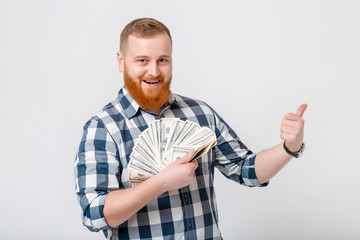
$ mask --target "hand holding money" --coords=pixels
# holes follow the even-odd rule
[[[168,166],[180,159],[187,159],[187,163],[194,161],[210,150],[217,142],[215,132],[207,127],[200,127],[197,123],[186,120],[186,122],[177,118],[162,118],[164,119],[156,120],[149,124],[147,129],[140,134],[130,156],[130,161],[128,166],[129,176],[129,181],[134,185],[141,183],[153,176],[156,175]],[[192,153],[186,158],[182,158],[190,152]]]
[[[189,162],[189,160],[194,153],[194,150],[190,150],[188,154],[187,154],[181,158],[176,160],[165,168],[165,169],[158,174],[158,177],[161,177],[164,183],[163,185],[166,192],[167,191],[176,190],[190,184],[194,176],[194,172],[198,166],[198,165],[197,161],[193,161]]]

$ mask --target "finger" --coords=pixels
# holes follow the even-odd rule
[[[299,119],[297,121],[283,120],[281,125],[280,128],[281,129],[291,129],[292,132],[296,133],[302,130],[304,126],[305,121],[301,118],[299,116]]]
[[[296,113],[296,115],[299,115],[297,116],[302,117],[305,110],[306,110],[307,106],[307,104],[303,104],[301,105],[300,105]]]
[[[293,127],[286,126],[282,125],[280,128],[280,131],[283,132],[293,134],[294,130]]]
[[[280,135],[281,139],[287,142],[291,142],[295,141],[295,136],[293,134],[285,132],[281,132]]]
[[[295,127],[297,125],[296,122],[296,121],[291,120],[284,118],[281,123],[282,127],[283,126]]]
[[[184,164],[187,163],[190,158],[194,153],[194,151],[192,148],[188,153],[181,158],[176,161],[179,161],[180,164]]]
[[[301,117],[296,114],[292,113],[289,113],[285,115],[284,119],[287,120],[292,121],[296,121],[301,118]]]
[[[193,171],[198,167],[198,163],[196,160],[192,161],[186,164],[189,164],[189,167],[190,165]]]

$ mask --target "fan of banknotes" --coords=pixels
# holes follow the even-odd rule
[[[216,137],[214,132],[208,127],[201,127],[196,123],[187,120],[185,121],[175,118],[161,118],[163,119],[152,121],[146,130],[141,133],[134,146],[130,157],[130,161],[128,166],[129,174],[129,181],[134,185],[142,182],[154,175],[158,173],[168,165],[174,161],[184,156],[192,149],[194,150],[194,154],[190,157],[189,162],[195,160],[211,149],[216,143]]]

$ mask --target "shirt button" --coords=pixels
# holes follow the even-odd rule
[[[192,225],[189,225],[189,230],[192,230]]]
[[[185,201],[188,201],[188,195],[186,194],[184,194],[184,197]]]

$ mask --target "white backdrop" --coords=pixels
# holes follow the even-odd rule
[[[190,1],[120,1],[68,0],[56,1],[24,0],[20,1],[0,0],[0,102],[1,106],[0,143],[1,149],[0,184],[1,200],[0,239],[102,239],[102,233],[90,233],[81,223],[80,212],[74,191],[73,164],[76,150],[80,141],[83,124],[107,103],[116,97],[119,88],[123,85],[122,76],[117,70],[116,55],[121,30],[129,21],[139,17],[154,17],[164,22],[172,31],[174,46],[174,68],[172,90],[177,93],[206,101],[233,127],[247,146],[255,152],[280,143],[279,130],[281,118],[289,111],[294,112],[301,103],[306,102],[309,106],[304,115],[306,122],[305,140],[307,148],[303,158],[293,160],[273,179],[267,188],[246,188],[229,181],[217,172],[215,178],[221,228],[224,239],[360,239],[359,166],[359,98],[360,34],[360,3],[356,1],[213,1],[206,0]]]

